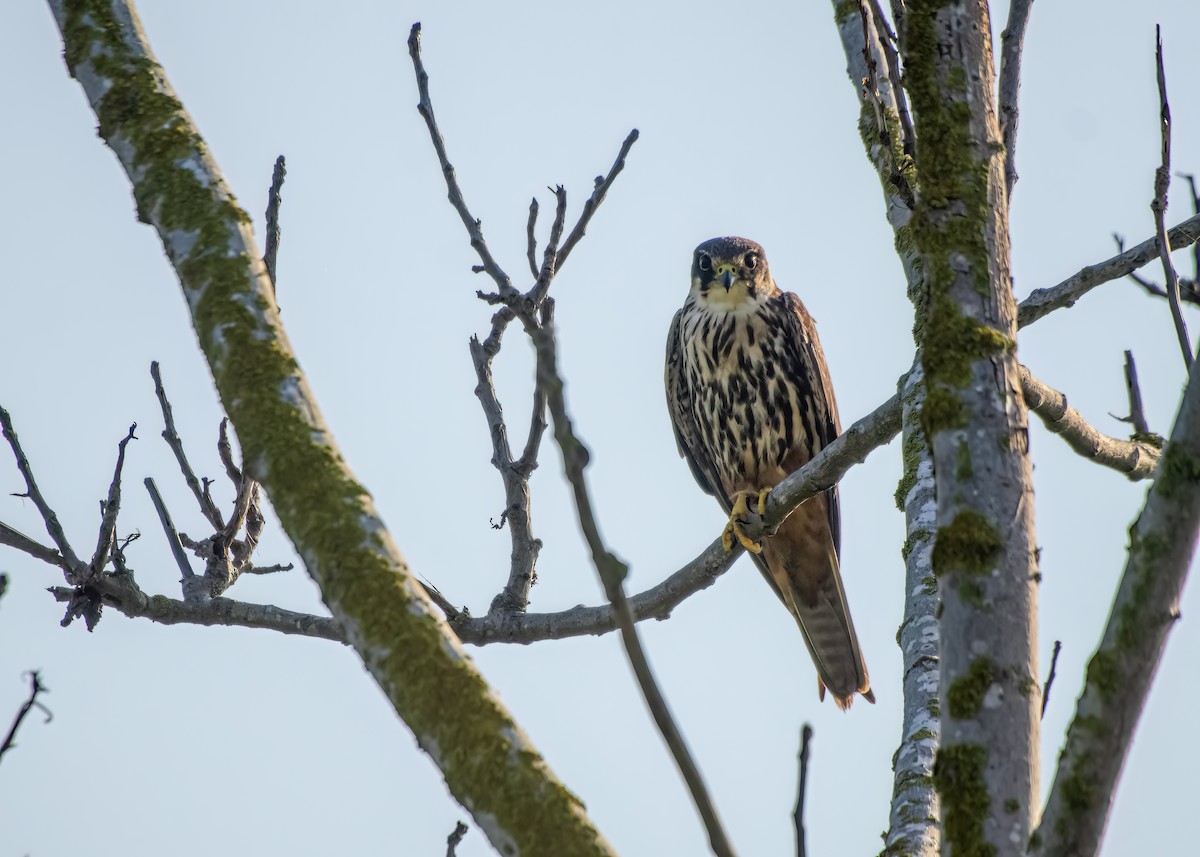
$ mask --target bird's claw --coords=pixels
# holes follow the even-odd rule
[[[735,538],[746,550],[756,554],[761,552],[763,546],[746,535],[742,525],[743,518],[751,513],[747,501],[749,497],[757,495],[757,512],[760,517],[765,515],[766,501],[773,487],[769,486],[758,491],[752,490],[745,490],[736,492],[729,519],[722,533],[722,545],[726,551],[731,550]]]

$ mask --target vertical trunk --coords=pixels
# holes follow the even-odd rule
[[[943,853],[1015,855],[1025,851],[1038,792],[1038,690],[1036,658],[1036,575],[1027,423],[1015,358],[1016,308],[1011,288],[1003,150],[996,114],[990,24],[986,0],[949,4],[934,0],[916,0],[909,5],[902,48],[916,122],[916,156],[919,192],[912,230],[926,276],[926,296],[919,308],[917,333],[928,389],[920,420],[933,452],[937,505],[937,538],[932,557],[943,606],[940,622],[942,740],[933,771],[942,809]]]

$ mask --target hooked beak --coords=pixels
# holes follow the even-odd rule
[[[732,270],[726,270],[719,275],[718,280],[724,287],[727,292],[730,290],[734,281],[734,274]]]

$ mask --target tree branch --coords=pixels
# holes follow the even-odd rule
[[[1127,276],[1159,256],[1159,239],[1155,236],[1117,255],[1097,264],[1085,267],[1056,286],[1035,290],[1019,304],[1018,325],[1022,327],[1035,322],[1055,310],[1071,306],[1094,288],[1107,282]],[[1173,249],[1182,249],[1200,241],[1200,213],[1180,223],[1168,232],[1168,242]]]
[[[1030,844],[1030,853],[1052,857],[1097,854],[1116,786],[1170,631],[1179,615],[1178,603],[1194,554],[1200,523],[1200,362],[1193,363],[1185,393],[1160,465],[1160,475],[1150,487],[1144,508],[1131,529],[1128,558],[1100,645],[1088,665],[1085,685],[1066,739],[1042,821]]]
[[[1001,34],[1002,48],[1001,67],[999,78],[999,122],[1005,153],[1005,175],[1007,195],[1010,201],[1018,175],[1015,164],[1019,111],[1018,107],[1022,54],[1025,35],[1033,0],[1010,0],[1008,24]]]
[[[279,214],[281,203],[281,191],[286,175],[286,166],[285,157],[281,154],[276,159],[273,170],[272,182],[269,189],[268,202],[265,215],[266,225],[266,239],[263,259],[272,287],[272,294],[277,298],[277,258],[281,235],[281,228],[279,222]]]
[[[26,492],[23,496],[28,497],[34,504],[42,518],[48,533],[57,548],[69,577],[80,575],[85,567],[73,550],[55,512],[49,505],[37,486],[30,464],[22,449],[17,436],[13,428],[10,415],[4,408],[0,406],[0,429],[8,442],[16,460],[17,467],[26,484]]]
[[[813,731],[810,725],[805,722],[801,731],[801,741],[798,759],[798,786],[797,799],[793,815],[796,838],[796,851],[797,857],[807,857],[806,838],[806,833],[803,819],[808,772],[809,752]]]
[[[182,440],[177,431],[173,417],[173,409],[168,399],[162,379],[160,365],[156,360],[151,365],[151,374],[155,384],[155,392],[159,402],[164,422],[163,438],[171,449],[178,463],[185,482],[195,497],[203,515],[214,528],[218,529],[223,526],[222,515],[209,494],[203,490],[184,452]]]
[[[41,684],[39,671],[32,670],[27,673],[30,677],[30,694],[28,698],[19,710],[4,740],[0,745],[0,760],[10,750],[16,746],[15,741],[16,734],[29,712],[35,707],[39,708],[45,715],[45,723],[51,722],[53,718],[51,712],[36,699],[42,693],[47,692],[47,688]]]
[[[1168,202],[1167,195],[1170,181],[1171,115],[1167,96],[1160,27],[1156,24],[1156,58],[1157,80],[1160,103],[1160,119],[1162,163],[1156,171],[1151,209],[1154,217],[1159,255],[1164,272],[1167,296],[1185,367],[1190,368],[1194,359],[1187,328],[1181,310],[1179,280],[1171,259],[1171,244],[1166,234],[1165,217]]]
[[[284,333],[274,302],[270,281],[247,224],[200,135],[153,58],[134,11],[122,0],[86,6],[49,0],[63,39],[66,62],[100,119],[99,128],[131,180],[140,218],[154,226],[176,271],[222,402],[241,441],[247,476],[263,484],[283,526],[321,590],[324,601],[388,699],[441,770],[452,793],[498,850],[533,855],[607,855],[613,852],[588,819],[580,802],[558,781],[480,675],[409,570],[363,486],[349,473]],[[412,693],[416,687],[437,687],[437,694]],[[465,223],[472,232],[478,227],[462,207]]]
[[[710,848],[717,857],[733,857],[735,852],[729,842],[707,788],[654,677],[638,635],[623,584],[629,568],[604,546],[583,474],[590,458],[587,450],[575,434],[571,420],[566,410],[563,381],[557,370],[556,343],[553,321],[553,301],[548,299],[542,306],[541,326],[533,336],[537,354],[537,383],[546,393],[548,407],[552,415],[555,437],[562,454],[564,470],[573,492],[578,519],[593,561],[613,610],[627,655],[646,703],[685,781],[708,833]]]
[[[1069,406],[1064,395],[1046,385],[1031,374],[1025,366],[1019,366],[1020,380],[1028,408],[1037,413],[1049,431],[1060,435],[1076,453],[1096,463],[1123,473],[1133,482],[1153,477],[1161,456],[1161,449],[1144,440],[1125,441],[1102,434],[1089,424],[1074,408]]]

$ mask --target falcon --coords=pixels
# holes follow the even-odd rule
[[[772,487],[807,462],[840,433],[836,402],[814,323],[797,294],[781,291],[773,281],[762,246],[741,237],[722,237],[701,243],[693,254],[690,292],[671,324],[667,342],[665,380],[668,405],[679,448],[700,487],[718,500],[729,519],[722,536],[726,551],[737,541],[747,549],[770,586],[795,618],[816,667],[820,699],[828,688],[840,710],[849,709],[856,693],[875,701],[848,607],[840,573],[840,518],[837,486],[809,499],[784,520],[774,535],[758,544],[743,531],[752,501],[761,515]]]

